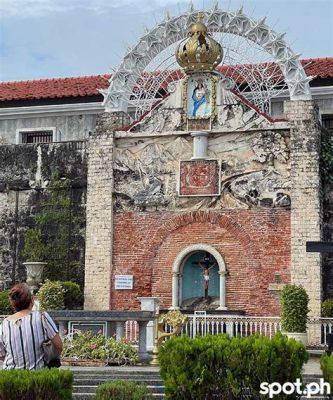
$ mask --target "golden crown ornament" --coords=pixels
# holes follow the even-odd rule
[[[201,21],[203,16],[198,16],[198,21],[190,27],[190,38],[178,45],[176,51],[176,58],[178,63],[185,71],[212,70],[219,64],[221,63],[223,56],[223,50],[221,45],[209,35],[206,25]]]

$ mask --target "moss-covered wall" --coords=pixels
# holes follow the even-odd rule
[[[22,263],[24,259],[22,255],[22,250],[24,243],[24,233],[28,227],[34,227],[36,223],[34,216],[39,213],[45,206],[45,201],[53,190],[59,190],[59,183],[66,186],[63,190],[64,196],[68,197],[71,209],[70,218],[68,222],[68,234],[69,242],[75,243],[75,255],[69,247],[67,265],[74,265],[70,262],[75,258],[77,269],[75,273],[82,284],[83,280],[84,260],[84,235],[87,167],[85,142],[77,143],[46,144],[38,145],[0,145],[0,289],[10,286],[16,281],[21,281],[25,279],[25,269]],[[75,232],[75,237],[71,237],[70,226],[78,221],[79,230]],[[50,238],[56,227],[50,223]],[[80,221],[77,220],[77,214],[80,214]],[[73,275],[68,270],[69,278]]]

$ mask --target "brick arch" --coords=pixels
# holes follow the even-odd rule
[[[261,263],[257,253],[259,253],[257,247],[245,229],[229,215],[222,214],[217,212],[209,211],[194,211],[182,214],[179,214],[161,226],[159,230],[155,233],[148,251],[147,253],[151,268],[156,253],[167,237],[175,231],[180,228],[193,223],[205,223],[207,222],[225,229],[239,239],[243,248],[248,251],[249,255],[248,262],[253,266],[261,268]]]
[[[162,299],[161,308],[177,308],[179,304],[175,300],[177,296],[174,288],[178,288],[174,281],[179,277],[174,272],[172,267],[177,257],[186,246],[201,244],[213,246],[226,261],[226,266],[231,278],[226,277],[224,285],[223,303],[219,309],[230,308],[234,310],[245,308],[251,298],[253,309],[260,302],[258,293],[254,289],[258,283],[257,276],[262,273],[261,262],[261,252],[257,245],[243,226],[233,219],[233,212],[228,211],[228,215],[212,211],[194,211],[174,216],[157,230],[150,243],[149,254],[146,253],[147,266],[151,272],[150,277],[151,295]],[[241,246],[237,253],[233,250],[236,246]],[[241,294],[235,299],[236,294],[239,289]],[[193,238],[185,236],[187,231]],[[225,234],[215,229],[223,229]],[[200,230],[202,225],[202,236]]]

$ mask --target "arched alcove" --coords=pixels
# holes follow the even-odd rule
[[[186,280],[187,273],[191,272],[186,270],[188,267],[189,271],[193,262],[199,262],[203,254],[207,253],[212,256],[217,265],[216,266],[216,271],[219,276],[218,284],[215,281],[215,288],[213,285],[211,295],[215,294],[217,288],[218,290],[216,294],[219,298],[219,305],[218,310],[227,310],[226,303],[225,283],[226,269],[223,257],[221,255],[214,247],[204,244],[195,244],[186,247],[178,254],[173,264],[172,295],[172,309],[176,309],[180,308],[183,298],[183,290],[189,284],[183,282],[184,277]],[[204,281],[200,272],[199,267],[191,269],[196,273],[189,280],[193,284],[192,288],[185,289],[186,296],[191,296],[191,292],[195,296],[200,294],[200,285],[203,285]]]

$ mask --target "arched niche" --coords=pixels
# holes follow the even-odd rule
[[[227,310],[226,301],[225,278],[227,273],[224,260],[220,253],[212,246],[205,244],[195,244],[186,247],[178,254],[173,264],[172,275],[172,305],[171,309],[179,309],[181,301],[181,294],[180,289],[182,285],[182,278],[184,262],[194,253],[200,251],[206,252],[212,255],[215,259],[218,265],[219,283],[219,305],[218,310]]]

